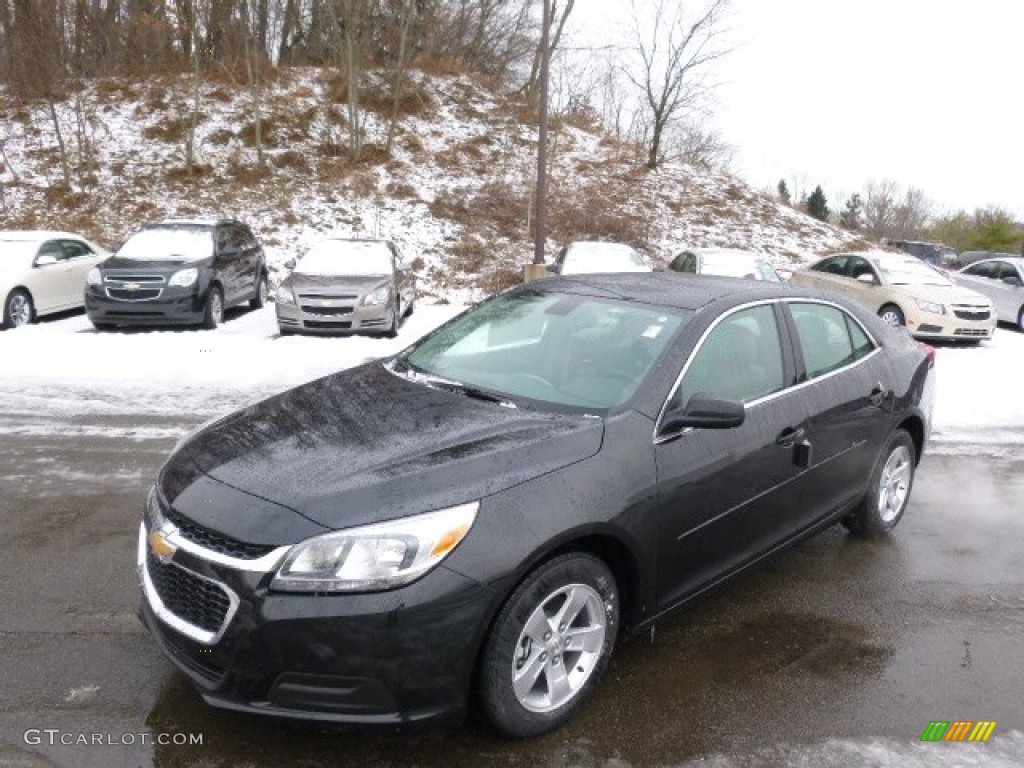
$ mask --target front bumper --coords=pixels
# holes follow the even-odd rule
[[[305,720],[373,724],[393,724],[423,721],[461,721],[467,704],[475,659],[492,603],[491,592],[478,583],[441,566],[407,587],[381,593],[318,595],[274,593],[268,587],[274,568],[246,570],[200,556],[195,547],[179,548],[164,563],[152,552],[145,521],[140,527],[137,564],[141,593],[140,616],[163,652],[192,681],[208,704],[227,709]],[[202,640],[189,627],[193,621],[206,622],[210,617],[202,596],[183,594],[191,587],[222,591],[225,602],[223,626],[207,626],[215,637]],[[182,604],[189,615],[168,622],[167,607]],[[162,569],[172,569],[170,580]]]
[[[91,322],[102,324],[133,325],[188,325],[202,323],[204,316],[204,306],[194,288],[170,288],[163,290],[160,298],[148,300],[122,300],[111,298],[90,287],[85,290],[85,310]]]
[[[296,331],[327,334],[371,332],[381,332],[389,330],[392,322],[392,311],[390,305],[360,306],[350,302],[344,305],[319,307],[308,304],[285,304],[275,303],[276,311],[279,328],[283,331]]]
[[[914,337],[922,339],[957,340],[982,340],[991,338],[998,323],[994,312],[972,308],[968,309],[953,308],[946,314],[936,314],[915,309],[909,312],[906,317],[906,326]]]

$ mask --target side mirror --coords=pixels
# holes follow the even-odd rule
[[[290,258],[284,262],[284,266],[286,269],[293,270],[297,263],[295,258]]]
[[[864,273],[857,276],[856,280],[861,283],[869,285],[873,285],[877,284],[876,280],[873,274],[868,273]]]
[[[745,419],[745,408],[741,402],[714,397],[705,393],[696,393],[689,400],[684,407],[667,412],[659,430],[659,435],[664,435],[679,431],[685,428],[712,429],[729,429],[742,425]]]
[[[35,266],[45,266],[54,264],[58,263],[58,258],[51,254],[44,254],[39,256],[38,256],[35,262]]]

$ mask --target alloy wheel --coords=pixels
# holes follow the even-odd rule
[[[604,603],[599,593],[590,586],[578,583],[565,586],[551,593],[536,608],[527,621],[518,639],[512,666],[513,689],[520,704],[529,711],[540,713],[550,712],[565,704],[579,693],[595,669],[604,646],[608,628]]]
[[[12,327],[19,327],[30,323],[32,314],[32,307],[30,299],[23,293],[20,292],[15,294],[9,299],[8,308],[8,313]]]
[[[881,520],[886,523],[892,522],[900,513],[907,499],[909,492],[912,470],[910,451],[906,447],[901,445],[896,448],[889,456],[881,474],[879,482],[878,505],[878,513]]]

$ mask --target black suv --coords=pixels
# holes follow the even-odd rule
[[[126,240],[112,257],[101,263],[88,274],[85,290],[85,307],[90,320],[98,330],[120,325],[159,325],[198,324],[211,329],[222,323],[225,308],[246,301],[254,308],[263,307],[267,297],[267,273],[263,249],[247,225],[233,220],[203,221],[171,220],[147,225]]]

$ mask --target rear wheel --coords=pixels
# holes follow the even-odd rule
[[[887,325],[895,327],[905,325],[905,317],[900,308],[894,304],[885,304],[878,310],[878,315]]]
[[[868,492],[858,507],[842,523],[855,534],[867,537],[878,537],[893,529],[900,521],[908,503],[915,471],[916,450],[910,435],[901,428],[890,435],[873,471]]]
[[[268,296],[268,286],[266,274],[261,273],[258,282],[256,293],[250,301],[250,307],[253,309],[260,309],[266,304]]]
[[[2,320],[4,328],[14,328],[23,326],[32,322],[35,318],[34,306],[30,294],[22,289],[15,289],[9,293],[4,303]]]
[[[487,719],[499,731],[513,737],[532,737],[557,727],[572,717],[597,686],[614,649],[619,619],[619,598],[613,574],[602,561],[588,554],[572,553],[551,560],[532,572],[514,592],[497,617],[483,651],[479,680],[481,702]]]
[[[1017,320],[1017,327],[1019,331],[1024,332],[1024,305],[1019,310]]]
[[[215,286],[210,288],[204,310],[204,316],[202,325],[206,329],[214,329],[222,324],[224,312],[223,296],[219,288]]]

